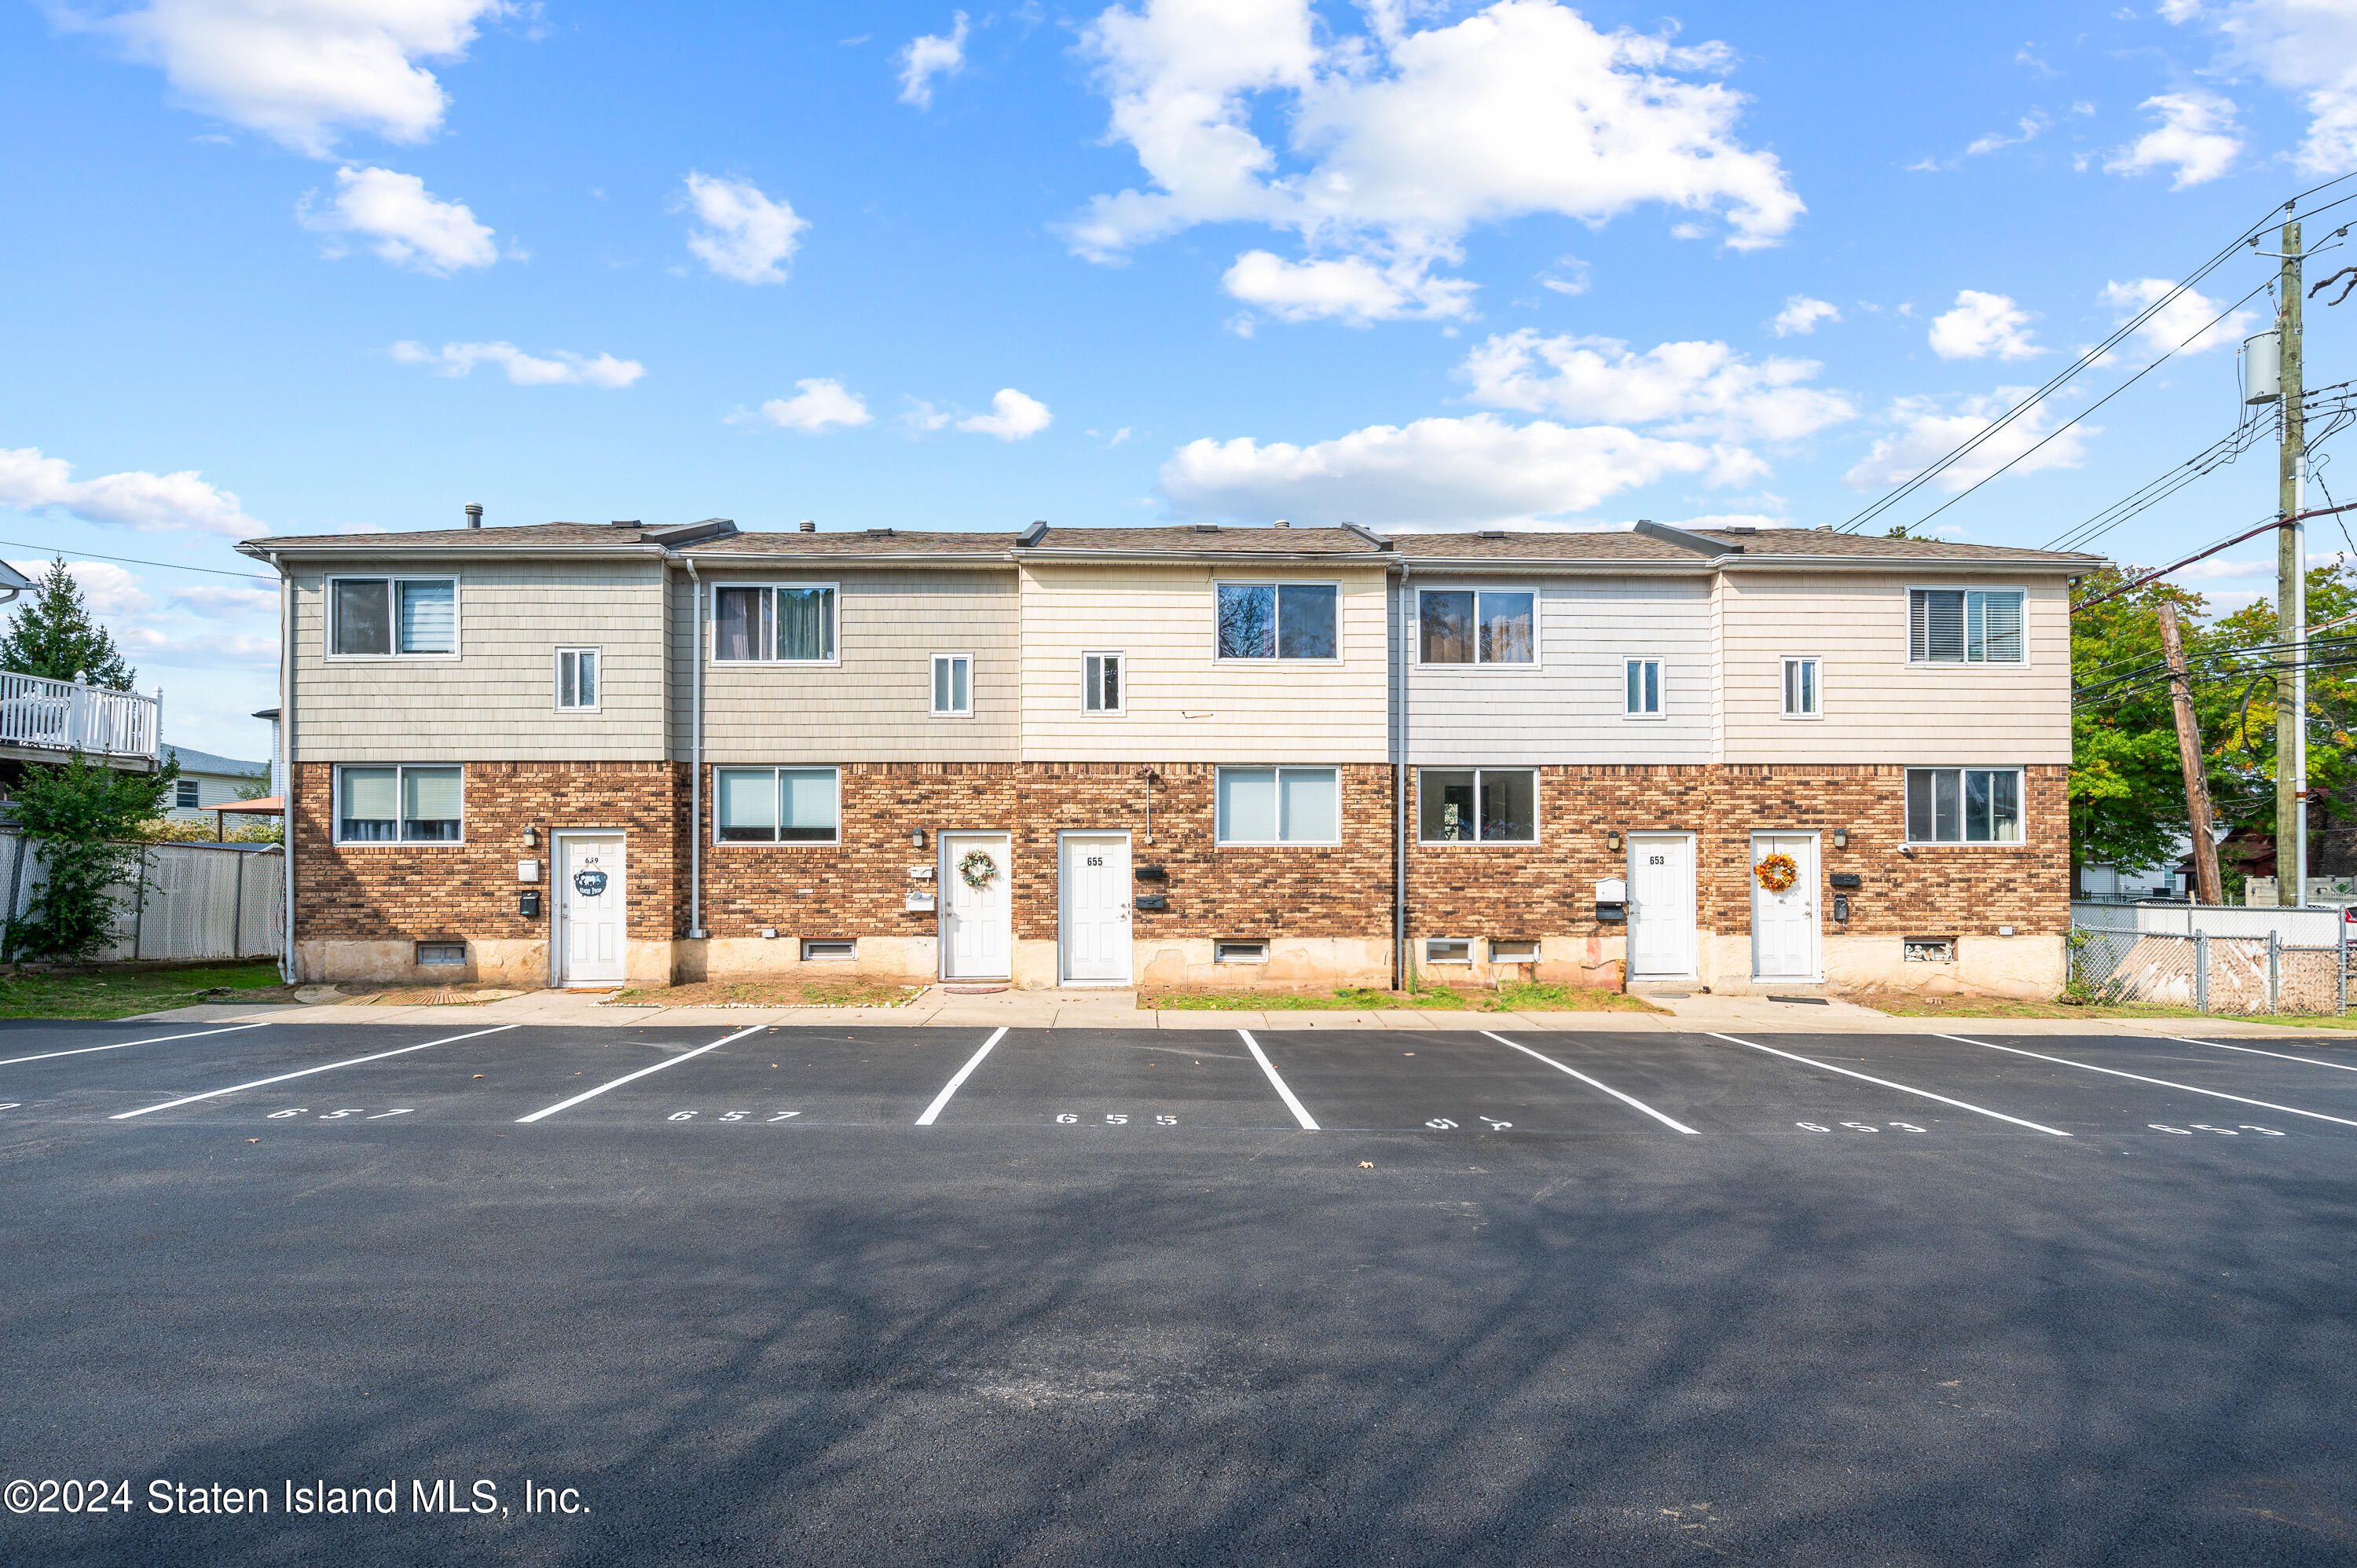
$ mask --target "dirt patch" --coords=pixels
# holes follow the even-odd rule
[[[1495,1013],[1600,1011],[1665,1014],[1669,1011],[1631,994],[1599,987],[1551,984],[1511,984],[1493,991],[1459,991],[1439,985],[1415,992],[1345,988],[1328,993],[1174,992],[1140,994],[1139,1006],[1151,1009],[1262,1012],[1308,1010],[1355,1011],[1405,1010]]]
[[[926,986],[851,980],[823,982],[702,982],[667,987],[625,990],[608,1001],[608,1005],[638,1006],[888,1007],[903,1005],[923,993]]]

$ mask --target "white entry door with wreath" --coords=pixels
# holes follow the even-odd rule
[[[1006,980],[1010,978],[1011,917],[1009,835],[1002,832],[942,832],[939,838],[941,863],[936,873],[941,890],[938,923],[942,977],[945,980]]]
[[[1754,979],[1764,981],[1814,983],[1822,979],[1819,920],[1817,836],[1813,833],[1754,833],[1751,840],[1751,918]]]

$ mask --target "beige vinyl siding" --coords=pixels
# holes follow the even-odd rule
[[[1537,666],[1413,666],[1408,716],[1412,760],[1420,764],[1697,763],[1708,760],[1712,744],[1711,586],[1704,576],[1649,576],[1518,579],[1503,575],[1479,578],[1410,577],[1408,655],[1420,656],[1413,593],[1422,589],[1536,587],[1539,595]],[[1634,721],[1624,716],[1624,660],[1630,658],[1659,659],[1663,664],[1663,717]]]
[[[266,787],[267,775],[237,776],[197,772],[183,768],[178,777],[181,781],[195,781],[199,787],[199,804],[196,807],[181,808],[168,803],[177,799],[177,790],[167,790],[166,800],[167,803],[163,815],[176,820],[211,822],[210,808],[237,803],[247,797],[242,793],[246,789]],[[262,819],[272,822],[276,819]]]
[[[500,562],[476,560],[447,566],[405,555],[395,561],[305,568],[296,575],[296,739],[299,761],[652,761],[663,757],[662,569],[656,561]],[[324,585],[328,576],[436,575],[447,571],[457,578],[457,659],[332,659],[325,657]],[[597,713],[558,712],[554,706],[554,650],[560,646],[600,648],[603,693]]]
[[[706,762],[1013,761],[1018,755],[1017,589],[1011,568],[812,568],[798,563],[794,570],[731,567],[702,570],[706,617],[714,585],[831,583],[837,585],[836,663],[831,665],[712,663],[710,626],[705,630],[705,743]],[[673,659],[675,683],[674,756],[689,757],[694,625],[689,578],[675,573]],[[932,717],[931,712],[931,654],[972,655],[972,717]]]
[[[1724,574],[1720,591],[1725,675],[1724,760],[1732,763],[1835,760],[1935,764],[2066,764],[2071,759],[2068,584],[2059,575],[2012,573],[1910,575],[1898,572],[1843,573],[1820,571]],[[1910,664],[1908,589],[1919,586],[2025,589],[2025,663]],[[1821,720],[1782,718],[1780,660],[1786,655],[1821,658]]]
[[[1028,564],[1022,578],[1024,757],[1034,761],[1363,762],[1387,759],[1386,594],[1381,567],[1059,563]],[[1219,660],[1215,658],[1216,581],[1336,582],[1338,660]],[[1115,717],[1085,714],[1082,707],[1083,654],[1114,650],[1125,654],[1125,713]]]

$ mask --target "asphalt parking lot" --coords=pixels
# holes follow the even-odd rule
[[[916,1029],[306,1026],[0,1025],[0,1168],[5,1171],[11,1398],[0,1403],[0,1482],[14,1483],[0,1543],[11,1563],[372,1562],[1316,1563],[2349,1561],[2357,1555],[2350,1247],[2357,1189],[2357,1045],[2018,1036]]]

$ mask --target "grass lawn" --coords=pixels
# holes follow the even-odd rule
[[[1400,1009],[1484,1012],[1615,1011],[1660,1014],[1667,1011],[1639,998],[1602,988],[1524,983],[1508,984],[1496,991],[1460,992],[1444,985],[1409,993],[1347,987],[1329,993],[1175,992],[1140,995],[1141,1007],[1168,1010],[1242,1011],[1263,1012],[1303,1010],[1362,1011]]]
[[[2206,1015],[2192,1009],[2145,1004],[2079,1004],[2061,1000],[2027,1001],[1991,997],[1953,996],[1926,997],[1902,993],[1881,993],[1856,994],[1848,999],[1889,1015],[1910,1017],[2006,1019],[2012,1018],[2056,1019],[2061,1018],[2178,1020],[2243,1019],[2240,1015]],[[2343,1029],[2357,1027],[2357,1015],[2261,1015],[2250,1020],[2283,1026]]]
[[[923,993],[925,987],[847,979],[839,981],[717,983],[706,982],[656,988],[625,990],[611,1000],[616,1004],[668,1006],[717,1005],[884,1007],[902,1005]]]
[[[247,995],[280,985],[274,961],[208,967],[137,970],[100,969],[0,977],[0,1018],[110,1019],[207,1002],[283,1000],[283,995]]]

